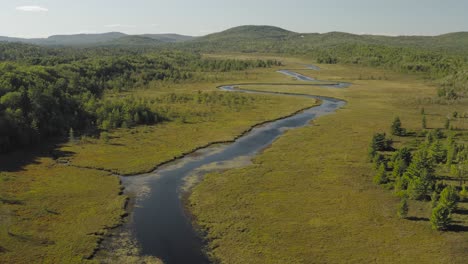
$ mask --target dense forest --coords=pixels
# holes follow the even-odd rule
[[[104,100],[104,95],[107,90],[122,91],[142,87],[154,81],[161,81],[174,83],[193,79],[200,72],[219,72],[238,71],[260,67],[270,67],[281,63],[277,61],[247,60],[219,60],[203,58],[198,54],[168,51],[155,53],[144,53],[136,51],[125,51],[121,49],[100,49],[94,50],[52,49],[20,44],[0,44],[1,55],[0,72],[0,152],[6,152],[18,146],[26,146],[54,136],[64,136],[71,131],[89,131],[94,132],[99,129],[105,130],[142,124],[153,124],[164,120],[161,114],[153,110],[145,100],[132,98]]]

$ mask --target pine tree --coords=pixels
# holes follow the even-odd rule
[[[402,159],[397,159],[397,160],[393,162],[392,178],[397,179],[399,178],[403,175],[406,170],[407,166],[406,162]]]
[[[450,224],[451,222],[451,211],[447,206],[443,204],[439,204],[436,208],[433,209],[432,214],[430,220],[432,227],[435,230],[446,230]]]
[[[448,148],[447,152],[446,165],[449,168],[451,168],[452,165],[455,157],[456,155],[456,149],[453,145],[449,145]]]
[[[374,183],[379,184],[383,184],[388,183],[387,173],[386,172],[386,168],[385,164],[382,163],[380,166],[376,175],[374,178]]]
[[[421,115],[425,115],[425,108],[423,108],[425,107],[421,108]]]
[[[391,129],[392,134],[398,136],[403,136],[407,133],[404,132],[406,132],[404,128],[402,128],[402,124],[400,118],[396,116],[392,124]]]
[[[400,218],[404,219],[406,218],[408,214],[409,208],[408,202],[406,197],[403,197],[400,202],[398,208],[397,214]]]
[[[456,209],[459,198],[458,194],[456,190],[453,186],[447,186],[441,193],[440,195],[439,204],[441,204],[445,206],[451,211],[453,211],[455,209]]]
[[[447,151],[445,150],[443,145],[441,141],[439,140],[435,140],[431,145],[429,149],[429,157],[433,159],[436,163],[441,163],[445,161],[447,157]]]
[[[427,128],[427,121],[426,116],[423,116],[422,121],[422,128],[425,129]]]

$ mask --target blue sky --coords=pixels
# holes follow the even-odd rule
[[[191,35],[203,35],[236,26],[249,24],[262,25],[274,25],[301,33],[339,31],[362,34],[406,35],[434,35],[458,31],[468,31],[468,1],[463,0],[332,0],[178,0],[0,0],[0,35],[20,37],[42,37],[57,34],[96,33],[116,31],[132,34],[151,33],[177,33]]]

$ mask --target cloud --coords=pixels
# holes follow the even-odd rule
[[[112,28],[136,28],[136,26],[134,25],[117,24],[116,24],[108,24],[110,25],[106,25],[103,27]]]
[[[46,8],[38,6],[19,6],[15,8],[19,11],[30,12],[46,12],[50,11]]]

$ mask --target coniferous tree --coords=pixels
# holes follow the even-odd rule
[[[445,206],[451,211],[454,211],[452,210],[456,209],[459,198],[458,194],[456,190],[453,186],[448,186],[441,192],[439,200],[439,204],[441,204]]]
[[[440,140],[435,140],[431,145],[429,149],[429,157],[433,159],[436,163],[442,163],[446,161],[447,157],[447,151]]]
[[[431,215],[430,221],[433,229],[436,230],[446,230],[450,224],[451,222],[451,211],[447,206],[443,204],[440,204],[434,208]]]
[[[408,214],[409,208],[408,202],[406,197],[403,197],[400,202],[398,207],[397,214],[400,218],[404,219],[406,218]]]
[[[396,116],[391,126],[391,131],[393,135],[399,136],[403,136],[407,133],[406,132],[404,128],[402,128],[402,124],[400,118]]]
[[[386,167],[385,164],[382,163],[379,168],[376,175],[375,175],[374,179],[374,183],[379,184],[383,184],[388,183],[388,179],[386,171]]]

